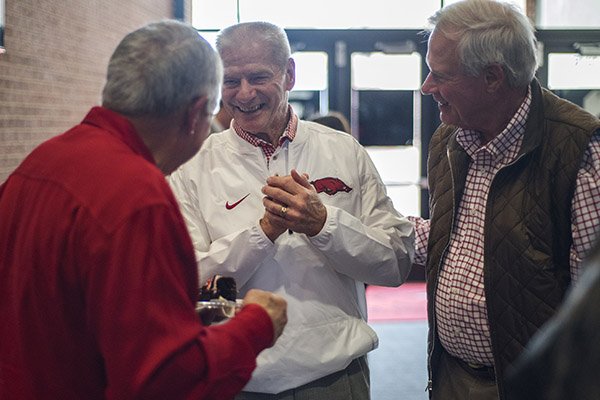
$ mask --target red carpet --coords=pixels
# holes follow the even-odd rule
[[[408,282],[396,288],[383,287],[377,286],[368,286],[366,293],[369,322],[398,321],[408,321],[427,320],[425,283],[419,282]]]

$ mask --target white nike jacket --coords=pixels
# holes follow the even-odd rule
[[[215,274],[235,277],[242,298],[250,288],[257,288],[281,294],[288,301],[288,323],[276,344],[259,355],[257,368],[244,391],[276,393],[302,385],[344,368],[354,359],[376,348],[379,342],[376,334],[366,323],[367,317],[364,283],[387,286],[397,286],[404,282],[409,272],[414,252],[414,235],[412,224],[395,210],[382,182],[366,151],[352,136],[312,122],[299,121],[295,139],[280,146],[272,157],[268,166],[261,149],[243,140],[231,129],[209,136],[198,154],[173,174],[169,179],[189,228],[199,264],[200,283]],[[313,237],[295,233],[284,233],[273,243],[265,236],[258,223],[264,212],[262,188],[268,177],[275,174],[288,175],[293,167],[300,173],[308,173],[310,182],[325,178],[335,178],[339,180],[322,180],[320,185],[333,186],[319,194],[327,210],[327,220],[321,232]]]

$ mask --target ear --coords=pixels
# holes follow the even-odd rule
[[[193,100],[189,106],[186,115],[186,126],[185,132],[189,134],[193,134],[198,123],[211,116],[211,112],[207,110],[208,104],[208,100],[206,96],[202,96]]]
[[[295,61],[290,57],[287,64],[286,69],[286,89],[287,91],[291,91],[295,84]]]
[[[497,91],[505,82],[505,72],[501,65],[497,64],[492,64],[484,67],[484,77],[487,88],[487,91],[491,93]]]

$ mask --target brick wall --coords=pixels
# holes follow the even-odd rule
[[[66,130],[80,121],[91,106],[99,104],[108,60],[115,47],[125,34],[149,22],[172,17],[172,0],[5,0],[5,45],[7,52],[0,55],[0,183],[4,181],[30,151],[41,142]]]

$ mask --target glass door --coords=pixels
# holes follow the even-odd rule
[[[420,92],[422,56],[410,45],[405,45],[404,54],[386,53],[381,51],[367,52],[355,52],[351,54],[351,118],[352,132],[366,148],[386,185],[388,193],[398,211],[405,215],[420,215],[421,191],[420,183],[421,179],[421,96]]]

